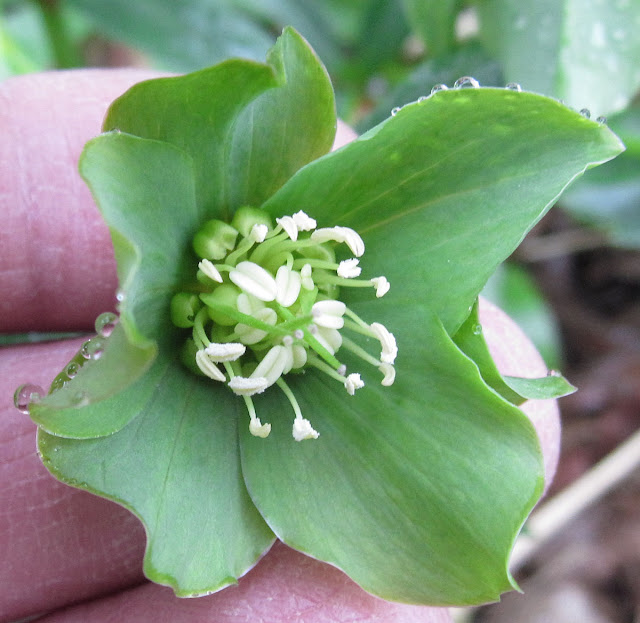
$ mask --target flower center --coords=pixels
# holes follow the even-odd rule
[[[183,362],[194,371],[226,385],[245,401],[250,417],[249,429],[254,436],[267,437],[271,428],[257,417],[251,397],[276,384],[289,400],[295,413],[292,435],[298,441],[317,438],[319,434],[303,416],[295,397],[283,377],[313,367],[341,383],[350,395],[365,385],[358,372],[347,373],[347,367],[339,358],[340,352],[348,351],[382,373],[382,385],[391,385],[395,377],[394,361],[398,352],[393,334],[379,323],[368,324],[339,300],[340,287],[368,287],[374,289],[378,298],[385,295],[390,286],[384,276],[358,280],[361,273],[359,260],[365,249],[362,239],[354,230],[344,227],[316,228],[316,221],[302,211],[277,219],[275,227],[267,213],[252,207],[241,207],[230,224],[217,220],[207,221],[194,236],[193,247],[200,260],[197,273],[197,286],[175,294],[171,303],[171,318],[176,326],[192,330],[183,350]],[[380,345],[380,356],[372,355],[350,338],[349,332],[376,339]],[[355,257],[337,262],[334,248],[340,244],[345,244]]]

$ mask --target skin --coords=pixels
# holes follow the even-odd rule
[[[145,536],[141,525],[131,514],[114,504],[56,482],[42,466],[35,450],[35,426],[12,406],[12,393],[18,385],[28,381],[46,387],[79,346],[79,340],[0,348],[0,572],[0,623],[48,612],[40,621],[48,623],[91,621],[181,622],[198,620],[221,623],[245,621],[365,622],[442,623],[450,621],[448,610],[387,603],[365,593],[338,570],[278,544],[237,585],[210,596],[193,600],[176,599],[170,589],[147,582],[141,572]],[[90,330],[98,313],[113,308],[116,283],[115,263],[108,231],[75,167],[84,142],[98,133],[108,103],[136,82],[151,76],[146,72],[127,70],[84,70],[21,77],[5,81],[0,88],[0,212],[3,222],[0,239],[0,332]],[[481,311],[484,330],[498,364],[507,373],[534,377],[546,372],[538,353],[514,324],[497,309],[485,304]],[[525,405],[539,433],[550,481],[557,460],[559,429],[556,403],[549,401]],[[354,137],[348,128],[339,126],[340,143]]]

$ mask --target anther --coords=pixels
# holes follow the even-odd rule
[[[220,273],[211,261],[207,259],[204,259],[199,262],[198,266],[202,273],[214,281],[221,283],[224,281]]]
[[[293,220],[297,227],[299,231],[310,231],[315,229],[317,225],[316,220],[308,216],[304,211],[300,210],[292,216]]]
[[[376,297],[380,298],[388,292],[390,288],[390,284],[384,275],[379,277],[373,278],[372,277],[371,282],[376,289]]]
[[[287,234],[292,241],[297,241],[298,235],[298,227],[296,223],[294,218],[290,216],[284,216],[280,218],[276,218],[276,222],[278,223]]]
[[[371,330],[374,332],[376,338],[380,341],[382,348],[381,356],[380,358],[383,363],[393,364],[397,355],[398,350],[395,338],[382,324],[375,322],[370,325]]]
[[[352,373],[347,376],[344,385],[347,391],[350,395],[354,395],[356,390],[364,387],[364,383],[361,379],[360,374],[356,373]]]
[[[360,257],[364,254],[365,246],[361,237],[352,229],[345,227],[336,226],[331,228],[323,228],[315,230],[311,235],[311,240],[321,243],[330,241],[334,241],[340,243],[345,243],[356,257]]]
[[[293,424],[292,431],[293,438],[297,441],[301,441],[309,439],[316,439],[319,437],[319,433],[313,428],[308,420],[304,418],[298,418],[296,417]]]
[[[335,329],[341,329],[344,325],[344,321],[343,316],[347,307],[342,301],[334,300],[324,300],[318,302],[313,305],[311,311],[315,324],[319,326]]]
[[[358,277],[361,273],[361,269],[358,265],[360,261],[356,258],[353,258],[341,261],[337,269],[337,273],[339,277],[349,279]]]
[[[384,377],[381,382],[381,385],[385,386],[389,386],[393,384],[395,379],[395,369],[393,365],[389,363],[382,363],[378,368],[380,372],[384,375]]]
[[[266,438],[270,434],[271,428],[271,423],[262,424],[259,418],[255,417],[250,420],[249,429],[250,433],[254,436],[262,438]]]
[[[229,381],[228,385],[236,395],[248,396],[261,393],[270,385],[265,377],[249,377],[235,376]]]
[[[216,362],[234,361],[241,357],[246,351],[246,347],[240,343],[211,343],[205,350],[205,352],[212,361],[218,363]]]
[[[208,377],[219,382],[226,382],[226,377],[212,361],[204,350],[197,350],[195,357],[196,363],[201,371]]]
[[[256,263],[248,261],[239,262],[234,270],[230,271],[229,277],[232,282],[245,292],[251,294],[260,300],[268,302],[275,300],[277,292],[276,282],[269,272]]]

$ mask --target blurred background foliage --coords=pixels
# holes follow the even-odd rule
[[[505,86],[508,82],[561,100],[569,106],[608,124],[624,141],[628,150],[615,160],[586,173],[561,197],[559,207],[546,216],[487,285],[484,294],[509,312],[532,337],[550,367],[561,366],[581,391],[563,401],[563,454],[554,487],[556,491],[570,483],[640,427],[640,99],[640,0],[0,0],[0,81],[22,73],[87,66],[145,66],[173,72],[194,71],[233,56],[262,60],[284,25],[292,25],[308,39],[326,65],[335,86],[339,116],[362,133],[389,116],[391,110],[427,94],[435,84],[452,85],[460,76],[473,76],[484,86]],[[542,618],[488,611],[478,616],[481,621],[640,621],[640,587],[637,582],[640,565],[640,478],[636,478],[614,502],[583,520],[591,537],[587,543],[576,535],[527,568],[534,585],[533,613],[540,612],[541,596],[535,593],[536,571],[548,579],[544,595],[565,594],[553,603],[588,604],[588,610],[544,611]],[[627,539],[602,554],[613,517],[622,526],[612,534],[629,534]],[[29,336],[0,336],[0,345],[52,337],[34,334]]]

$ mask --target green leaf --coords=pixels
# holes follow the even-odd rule
[[[623,110],[640,86],[638,63],[640,56],[640,41],[636,35],[640,24],[640,2],[601,2],[597,0],[540,0],[536,2],[523,2],[519,0],[486,0],[478,4],[482,37],[487,47],[503,64],[506,79],[521,83],[524,88],[560,98],[577,109],[588,108],[597,116]]]
[[[167,366],[152,396],[138,417],[114,435],[93,440],[74,440],[51,436],[40,430],[39,449],[46,467],[60,480],[117,502],[134,512],[144,523],[148,538],[144,567],[145,575],[156,582],[172,586],[179,596],[192,596],[217,590],[233,582],[251,568],[273,541],[273,536],[248,497],[240,469],[237,438],[238,417],[244,415],[241,402],[227,389],[196,377],[176,361]]]
[[[190,240],[202,217],[195,203],[194,178],[191,158],[171,145],[115,132],[102,135],[88,143],[81,158],[80,168],[111,231],[118,268],[121,300],[119,304],[120,321],[112,335],[104,340],[103,354],[97,359],[84,362],[82,357],[76,358],[81,367],[76,377],[32,408],[34,420],[45,429],[56,434],[74,437],[93,437],[113,432],[126,424],[148,398],[158,370],[148,374],[139,387],[126,393],[132,406],[111,413],[110,408],[124,404],[119,397],[96,409],[82,409],[87,405],[105,400],[132,384],[149,369],[160,348],[169,351],[175,347],[175,330],[170,322],[168,313],[170,298],[180,284],[192,278],[193,267],[189,261]]]
[[[456,35],[455,28],[456,20],[461,4],[461,0],[403,0],[408,19],[413,31],[419,35],[426,45],[431,56],[440,56],[451,52],[456,42]]]
[[[491,600],[513,586],[505,564],[515,536],[541,490],[543,469],[536,434],[525,416],[486,387],[472,362],[459,352],[425,305],[376,301],[355,306],[355,311],[367,319],[392,318],[399,349],[396,382],[392,387],[381,387],[373,380],[351,398],[340,384],[320,378],[313,372],[289,381],[304,415],[321,434],[317,441],[291,444],[292,413],[277,391],[255,401],[258,414],[271,414],[272,432],[266,440],[257,439],[241,428],[242,465],[250,495],[277,536],[292,546],[339,567],[364,588],[384,598],[412,603],[461,604]]]
[[[231,2],[216,0],[138,0],[134,3],[124,0],[110,0],[107,4],[101,0],[66,0],[107,36],[127,44],[151,56],[161,66],[172,71],[193,71],[231,57],[263,58],[273,39],[270,33],[248,16],[234,7]]]
[[[562,207],[569,210],[576,218],[607,233],[612,243],[619,246],[635,248],[640,247],[640,163],[640,105],[636,105],[610,119],[609,125],[621,138],[627,146],[627,151],[618,158],[587,174],[569,189],[562,199]]]
[[[605,127],[587,119],[552,100],[530,93],[481,88],[444,91],[410,105],[357,140],[302,169],[263,206],[274,216],[302,207],[323,226],[338,224],[355,228],[366,241],[370,274],[385,274],[393,285],[389,297],[399,306],[420,296],[441,319],[450,335],[461,326],[489,275],[517,246],[525,234],[551,206],[566,186],[589,166],[606,161],[623,150],[618,138]]]
[[[328,74],[313,51],[299,34],[287,27],[266,59],[284,82],[281,87],[267,91],[246,107],[236,121],[229,147],[227,186],[231,205],[238,206],[245,204],[260,205],[299,169],[330,150],[334,140],[336,121],[333,91]]]

